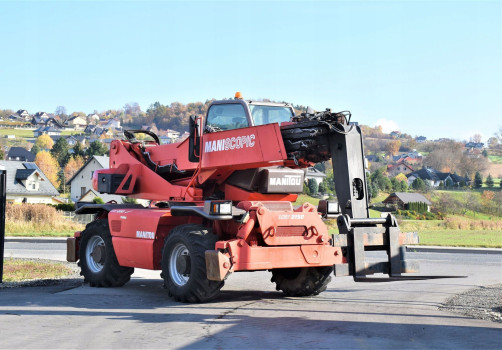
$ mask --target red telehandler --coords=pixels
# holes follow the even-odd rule
[[[149,207],[133,204],[89,204],[76,209],[79,214],[94,213],[96,218],[67,242],[68,261],[78,262],[86,282],[95,287],[117,287],[128,282],[135,268],[162,270],[161,276],[169,295],[182,302],[205,302],[217,296],[227,277],[233,272],[269,270],[278,290],[289,296],[315,296],[326,289],[331,277],[352,275],[356,281],[372,279],[365,276],[375,273],[387,273],[390,279],[406,278],[402,273],[417,271],[417,263],[404,260],[403,245],[419,241],[416,234],[400,233],[395,217],[369,218],[367,183],[361,129],[350,121],[350,112],[314,112],[311,108],[297,117],[290,104],[246,101],[237,93],[235,99],[212,102],[205,118],[192,116],[190,120],[190,136],[182,142],[161,145],[157,136],[149,131],[131,130],[124,132],[126,140],[115,140],[111,143],[109,168],[93,172],[93,187],[100,192],[152,200]],[[332,159],[337,202],[321,200],[318,207],[308,203],[295,208],[292,204],[303,189],[306,168],[316,163]],[[380,250],[387,252],[387,261],[370,263],[365,260],[365,251]],[[329,235],[324,219],[336,219],[340,234]]]

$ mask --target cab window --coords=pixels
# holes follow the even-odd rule
[[[255,125],[261,125],[273,123],[280,123],[289,121],[293,115],[291,109],[287,107],[277,106],[250,105],[250,109],[253,120]]]
[[[212,131],[218,131],[229,130],[247,127],[249,126],[245,111],[243,105],[239,104],[218,104],[213,106],[209,109],[206,126],[206,129]]]

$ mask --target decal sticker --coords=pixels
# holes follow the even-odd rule
[[[154,232],[146,231],[136,231],[136,237],[139,238],[153,239],[155,238],[155,234]]]
[[[255,137],[254,133],[249,135],[241,136],[222,139],[210,141],[205,142],[204,152],[206,153],[213,152],[231,150],[235,149],[248,148],[254,147],[255,143]]]

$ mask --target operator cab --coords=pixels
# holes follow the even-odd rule
[[[294,109],[290,104],[284,103],[277,103],[247,100],[249,101],[244,100],[240,97],[240,93],[236,93],[236,98],[233,100],[226,100],[216,101],[211,104],[208,110],[204,132],[213,132],[236,129],[273,123],[278,123],[289,122],[294,115]]]

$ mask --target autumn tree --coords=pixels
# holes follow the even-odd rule
[[[49,150],[53,148],[54,142],[51,137],[47,134],[43,134],[36,138],[35,145],[39,147],[40,150]]]
[[[386,146],[386,150],[392,157],[392,155],[396,155],[399,151],[401,145],[401,141],[399,140],[391,140],[393,141],[389,141]]]
[[[80,156],[79,155],[75,155],[70,158],[64,169],[64,173],[65,181],[66,182],[73,177],[76,172],[83,167],[84,163],[84,159]]]
[[[45,151],[41,151],[36,154],[35,163],[45,175],[54,187],[58,188],[59,186],[58,171],[59,173],[59,165],[57,161],[49,152]]]

